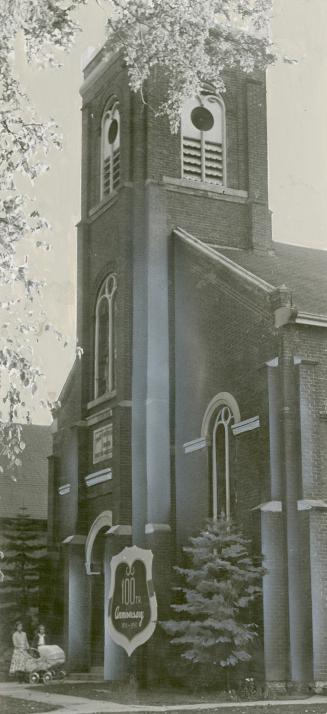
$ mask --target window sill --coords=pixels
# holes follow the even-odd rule
[[[107,402],[116,397],[116,389],[112,392],[104,394],[101,396],[87,403],[87,409],[91,409],[106,402]]]
[[[91,222],[113,205],[115,204],[118,199],[120,191],[124,188],[130,188],[133,184],[126,181],[121,183],[117,189],[104,198],[96,205],[89,209],[88,214],[88,221]]]
[[[95,206],[90,209],[88,213],[88,218],[92,221],[100,215],[110,207],[117,201],[118,197],[119,189],[114,191],[107,196],[103,199]]]
[[[230,188],[226,186],[209,182],[203,182],[195,180],[182,178],[174,178],[163,176],[163,183],[167,190],[175,191],[196,195],[208,196],[227,201],[246,203],[248,199],[248,193],[247,191]]]

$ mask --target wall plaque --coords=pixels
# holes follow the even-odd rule
[[[124,648],[129,656],[139,646],[145,643],[152,635],[155,629],[157,621],[157,602],[152,581],[152,564],[153,556],[152,551],[133,546],[125,548],[111,560],[111,578],[108,613],[110,635],[115,642]]]
[[[107,459],[112,458],[113,438],[112,428],[112,424],[107,424],[107,425],[97,429],[93,431],[93,463],[98,463]]]

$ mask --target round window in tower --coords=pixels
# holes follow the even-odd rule
[[[116,119],[113,119],[113,120],[110,125],[108,132],[108,140],[109,144],[113,144],[115,141],[117,137],[118,133],[118,123]]]
[[[193,124],[198,130],[203,131],[208,131],[213,128],[214,122],[214,117],[212,113],[206,108],[202,106],[197,106],[199,107],[194,108],[191,114],[191,120]]]

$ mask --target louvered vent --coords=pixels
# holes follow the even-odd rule
[[[216,183],[223,183],[223,153],[222,144],[206,141],[205,144],[205,180]]]
[[[111,157],[109,156],[104,160],[103,167],[103,194],[107,196],[110,192],[110,186],[111,164]]]
[[[118,188],[120,181],[120,149],[118,148],[114,151],[113,158],[113,188],[116,189]]]
[[[185,137],[183,139],[183,173],[186,178],[193,178],[201,181],[202,175],[201,147],[201,140]]]
[[[202,151],[201,140],[193,139],[194,138],[184,137],[183,142],[183,174],[185,178],[207,181],[215,183],[223,183],[223,149],[222,144],[206,141]]]
[[[104,161],[103,168],[103,195],[109,195],[111,191],[119,187],[120,179],[120,152],[119,148],[114,151],[113,157],[113,161],[111,163],[111,156],[107,157]],[[111,174],[111,169],[112,171],[112,177]]]
[[[182,176],[186,179],[222,185],[226,180],[224,141],[225,130],[224,107],[222,100],[213,94],[213,88],[207,84],[199,97],[188,98],[184,103],[181,120],[182,148]]]

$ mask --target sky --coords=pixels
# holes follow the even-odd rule
[[[327,249],[327,212],[325,208],[327,191],[327,99],[325,90],[327,74],[327,0],[274,0],[272,34],[274,41],[284,55],[297,60],[296,64],[279,63],[267,71],[269,176],[269,198],[273,221],[273,238],[278,241]],[[81,99],[79,93],[82,77],[83,58],[90,47],[97,48],[104,42],[106,13],[96,0],[89,0],[88,5],[79,10],[78,15],[82,30],[71,53],[62,57],[64,68],[41,70],[26,66],[18,39],[16,55],[22,81],[40,116],[46,121],[50,116],[55,119],[63,134],[63,151],[50,153],[50,169],[36,184],[34,193],[42,214],[46,216],[52,225],[51,235],[52,251],[43,255],[40,251],[32,263],[35,273],[47,280],[44,296],[44,304],[50,321],[72,340],[66,349],[49,337],[42,339],[36,349],[36,359],[40,362],[45,374],[46,391],[49,399],[57,399],[74,359],[74,346],[76,302],[76,224],[80,217],[80,195]],[[37,411],[34,417],[38,422],[48,423],[50,417],[43,411]]]

